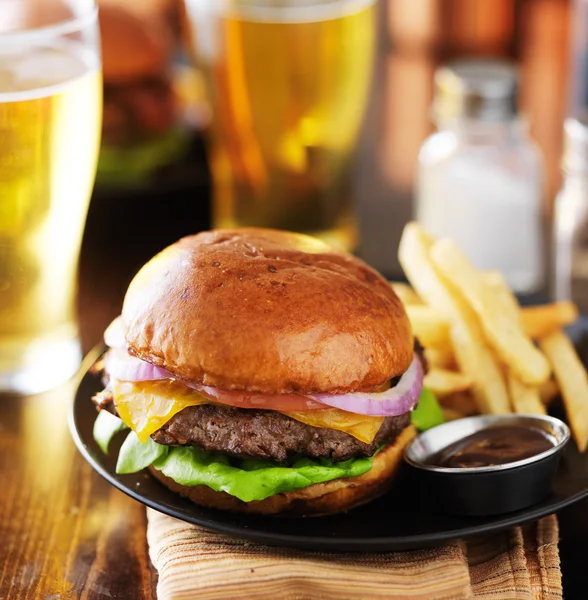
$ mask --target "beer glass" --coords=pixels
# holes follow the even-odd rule
[[[209,134],[210,163],[214,182],[213,220],[216,227],[260,226],[294,230],[316,235],[344,249],[352,249],[356,241],[356,224],[352,209],[350,175],[356,141],[364,113],[371,81],[375,32],[375,0],[186,0],[189,23],[189,37],[195,60],[205,77],[212,107],[212,122]]]
[[[81,358],[75,303],[77,263],[86,214],[95,174],[101,126],[101,80],[97,10],[94,0],[0,0],[0,390],[35,393],[57,385],[75,373]]]

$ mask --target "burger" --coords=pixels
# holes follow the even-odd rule
[[[176,90],[171,66],[177,44],[176,23],[171,14],[175,3],[170,0],[145,0],[140,3],[126,3],[119,0],[101,0],[99,13],[104,87],[103,99],[102,141],[97,174],[98,185],[113,186],[141,186],[150,174],[157,173],[183,156],[188,149],[189,135],[182,121],[181,103]]]
[[[92,398],[99,411],[93,435],[105,452],[114,433],[130,428],[118,454],[117,472],[124,474],[147,469],[165,486],[202,506],[241,512],[277,515],[324,515],[345,511],[383,494],[389,487],[407,442],[416,434],[410,417],[422,391],[423,368],[403,306],[385,279],[359,259],[335,250],[312,237],[283,231],[250,228],[206,232],[184,238],[162,251],[145,265],[133,279],[125,296],[122,313],[104,333],[108,349],[103,362],[104,390]]]

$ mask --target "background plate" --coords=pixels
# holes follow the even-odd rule
[[[84,457],[98,473],[123,492],[146,505],[176,518],[211,529],[266,544],[325,551],[351,551],[374,552],[429,547],[448,540],[499,530],[545,516],[588,496],[588,453],[580,456],[573,441],[565,448],[551,493],[544,501],[529,508],[508,514],[486,517],[470,517],[450,516],[440,513],[427,495],[419,493],[418,476],[404,464],[395,480],[393,488],[383,497],[348,513],[329,517],[294,519],[265,518],[230,513],[199,507],[168,490],[146,472],[130,475],[117,475],[115,471],[116,457],[126,433],[120,434],[112,441],[109,456],[104,456],[91,436],[96,413],[90,397],[102,388],[100,378],[85,371],[80,382],[70,416],[70,427],[76,444]],[[588,357],[588,319],[582,318],[569,331],[586,365]]]

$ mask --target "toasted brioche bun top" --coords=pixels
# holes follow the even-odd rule
[[[357,258],[334,250],[320,241],[305,235],[272,230],[250,228],[207,232],[184,238],[164,250],[145,265],[131,282],[124,301],[122,316],[129,353],[166,369],[182,378],[216,387],[267,393],[343,393],[372,389],[407,370],[413,357],[413,338],[408,318],[401,303],[384,278]]]

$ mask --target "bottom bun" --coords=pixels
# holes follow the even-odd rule
[[[328,482],[314,484],[304,488],[290,492],[279,493],[260,501],[244,502],[224,492],[217,492],[206,486],[196,486],[190,487],[179,484],[151,466],[150,471],[158,480],[171,490],[180,494],[200,505],[230,511],[279,516],[322,516],[346,511],[370,501],[386,492],[401,461],[404,448],[416,434],[414,427],[410,426],[403,430],[396,440],[377,454],[374,458],[372,467],[368,472],[356,477],[336,479]]]

